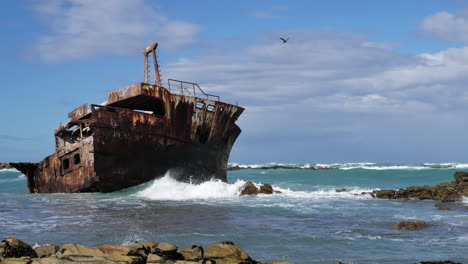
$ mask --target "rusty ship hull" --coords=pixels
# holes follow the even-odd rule
[[[30,193],[38,193],[111,192],[137,185],[164,176],[169,170],[172,177],[182,181],[197,183],[212,179],[227,180],[226,176],[227,164],[231,149],[242,130],[234,123],[245,109],[241,107],[219,101],[219,97],[204,93],[197,84],[169,79],[167,88],[162,86],[159,80],[157,84],[139,83],[110,92],[106,103],[99,105],[83,105],[69,113],[70,121],[55,130],[56,152],[38,163],[11,163],[15,167],[26,175]],[[202,92],[199,97],[196,92],[198,88]],[[145,69],[145,82],[147,79],[147,69]]]

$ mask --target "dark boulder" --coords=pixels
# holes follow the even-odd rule
[[[9,237],[0,242],[0,257],[7,258],[16,258],[27,257],[38,258],[37,254],[32,247],[18,239],[11,237]]]
[[[260,186],[260,190],[259,192],[263,194],[273,194],[274,191],[273,190],[272,186],[269,184],[265,184]]]
[[[251,182],[250,181],[246,182],[242,188],[241,195],[257,195],[259,193],[259,189]]]

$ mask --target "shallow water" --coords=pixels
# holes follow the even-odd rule
[[[410,186],[452,181],[454,172],[468,168],[465,164],[451,164],[457,168],[433,169],[416,164],[356,164],[326,164],[339,169],[322,171],[288,170],[241,170],[228,172],[229,183],[213,181],[198,185],[177,182],[171,178],[169,172],[165,177],[146,184],[110,194],[27,194],[26,178],[15,170],[0,170],[0,238],[14,236],[32,245],[78,243],[93,246],[104,244],[126,244],[144,240],[154,240],[171,242],[182,248],[195,244],[206,246],[211,243],[228,240],[233,241],[248,252],[251,257],[259,261],[282,260],[298,263],[332,263],[339,261],[346,263],[413,263],[424,260],[443,260],[447,259],[468,262],[468,202],[448,203],[449,211],[438,210],[433,201],[402,201],[373,199],[368,196],[356,195],[364,191],[387,188],[396,189]],[[239,197],[239,188],[248,180],[258,183],[269,183],[283,193],[272,195],[260,195],[256,197]],[[418,231],[399,231],[388,227],[403,220],[421,220],[432,223],[433,227]],[[338,194],[334,189],[343,187],[352,191]],[[317,166],[317,164],[289,164],[298,167]],[[266,164],[250,164],[258,167]]]

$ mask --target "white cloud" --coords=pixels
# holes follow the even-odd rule
[[[445,41],[460,42],[468,42],[468,12],[464,11],[456,14],[454,14],[444,11],[435,14],[424,19],[421,25],[421,29],[426,32],[432,33],[436,35],[438,39]]]
[[[143,43],[149,44],[164,38],[165,46],[172,48],[178,48],[189,44],[194,41],[200,26],[181,21],[173,21],[158,12],[144,0],[120,0],[104,1],[82,0],[50,0],[38,2],[35,9],[50,26],[51,32],[40,37],[33,47],[37,52],[41,59],[47,62],[58,62],[87,59],[99,55],[117,55],[122,56],[131,54],[141,49]]]
[[[221,95],[221,100],[245,106],[246,110],[238,122],[244,133],[240,140],[240,145],[255,144],[258,157],[267,157],[273,160],[285,160],[286,154],[272,152],[272,142],[280,144],[285,153],[289,152],[314,155],[317,159],[324,158],[330,160],[370,157],[374,160],[393,161],[418,161],[430,158],[456,159],[458,154],[466,152],[458,144],[464,137],[460,131],[468,129],[465,116],[468,109],[466,84],[468,80],[468,47],[449,49],[438,53],[413,55],[401,54],[393,51],[384,43],[373,43],[359,36],[303,30],[291,32],[291,39],[286,45],[277,39],[280,33],[276,32],[260,36],[250,46],[226,50],[212,50],[193,59],[184,58],[168,64],[163,69],[165,77],[197,82],[209,93]],[[337,155],[328,148],[341,149],[337,142],[348,145]],[[249,155],[250,148],[236,155],[234,159]],[[426,156],[416,156],[425,148]]]

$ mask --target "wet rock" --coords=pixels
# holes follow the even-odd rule
[[[259,192],[263,194],[273,194],[273,189],[271,185],[269,184],[263,184],[265,185],[261,185],[260,188]]]
[[[11,237],[9,237],[0,242],[0,257],[5,258],[15,258],[28,257],[37,258],[37,254],[32,247],[18,239]]]
[[[194,245],[190,248],[186,248],[179,253],[183,256],[184,260],[193,261],[198,261],[202,259],[203,259],[203,248],[199,246]]]
[[[409,187],[405,190],[401,190],[400,193],[400,197],[404,199],[413,200],[422,200],[433,199],[433,193],[432,195],[433,190],[431,187],[426,185],[427,186],[419,186],[421,187],[411,186]]]
[[[394,199],[396,191],[394,190],[375,190],[372,192],[372,196],[376,198],[387,199]]]
[[[345,188],[338,188],[340,189],[335,189],[335,192],[347,192],[347,189]]]
[[[457,201],[462,199],[462,195],[461,194],[454,185],[455,184],[446,183],[442,183],[433,187],[434,191],[433,192],[433,200],[444,202],[452,202]]]
[[[427,223],[423,221],[411,222],[413,221],[401,221],[399,224],[393,225],[391,227],[396,229],[403,230],[418,230],[426,228],[432,226],[432,224]]]
[[[58,246],[54,245],[49,245],[51,246],[41,246],[34,249],[37,254],[38,257],[41,258],[50,256],[58,252],[60,248]]]
[[[270,184],[266,184],[260,185],[259,189],[255,184],[249,181],[245,183],[241,189],[241,191],[240,195],[250,195],[265,194],[282,193],[278,191],[277,190],[276,192]]]
[[[251,182],[250,181],[246,182],[242,188],[241,195],[257,195],[259,193],[259,189]]]

